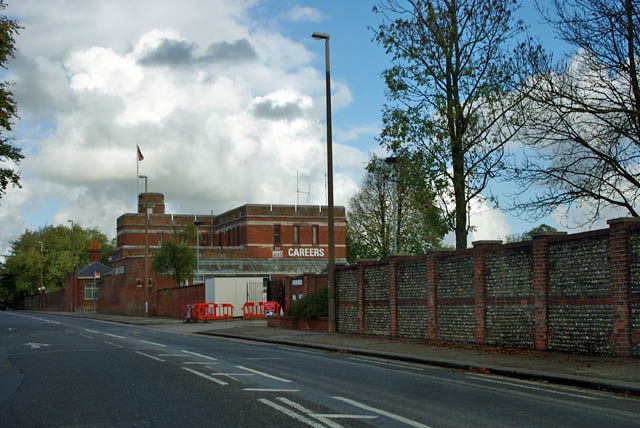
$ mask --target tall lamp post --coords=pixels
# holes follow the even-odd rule
[[[42,263],[40,267],[40,287],[38,287],[39,295],[39,310],[44,310],[43,300],[43,296],[45,289],[44,285],[43,284],[43,271],[44,261],[42,261]],[[38,241],[40,245],[40,251],[42,257],[43,255],[43,241]]]
[[[200,226],[207,224],[205,223],[207,222],[198,221],[194,221],[193,223],[196,228],[196,262],[196,276],[199,281],[200,277],[200,250],[199,252],[200,245],[199,238],[200,230]],[[195,285],[195,280],[194,283]]]
[[[145,198],[145,241],[144,264],[144,283],[145,309],[145,317],[149,317],[149,306],[148,267],[148,254],[149,250],[148,235],[150,213],[148,205]],[[145,175],[139,175],[139,178],[144,179],[145,187],[145,193],[147,193],[147,181],[148,177]]]
[[[329,41],[330,37],[327,33],[314,32],[311,37],[317,40],[324,40],[325,44],[325,63],[326,73],[325,77],[326,89],[326,117],[327,139],[327,183],[328,215],[328,290],[329,332],[333,334],[336,330],[336,309],[335,286],[335,253],[334,230],[334,212],[333,189],[332,140],[331,88],[330,87],[330,56]]]

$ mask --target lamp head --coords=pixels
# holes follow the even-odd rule
[[[323,39],[325,40],[329,40],[330,36],[326,33],[319,32],[315,32],[312,34],[312,38],[319,40]]]

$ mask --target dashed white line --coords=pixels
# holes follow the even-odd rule
[[[208,361],[204,362],[200,361],[201,362],[194,362],[188,361],[183,363],[185,365],[205,365],[216,364],[220,364],[217,362]]]
[[[259,399],[258,401],[272,408],[281,412],[288,416],[306,424],[314,428],[325,428],[325,426],[317,422],[291,410],[285,407],[266,399]]]
[[[114,334],[108,333],[103,333],[104,335],[116,338],[122,339],[126,339],[126,337]]]
[[[152,345],[160,347],[166,347],[166,345],[150,341],[144,340],[138,340],[143,343]]]
[[[393,413],[380,409],[375,408],[359,402],[343,397],[338,396],[334,396],[333,398],[371,412],[376,413],[403,423],[417,428],[432,428],[429,426]]]
[[[243,391],[258,392],[277,392],[281,393],[288,392],[299,392],[299,389],[280,389],[260,388],[244,388]]]
[[[469,376],[470,378],[490,383],[494,383],[516,387],[526,389],[541,391],[549,393],[574,397],[597,401],[599,398],[576,394],[536,387],[519,384],[517,383],[507,382],[491,379],[475,376]]]
[[[374,359],[370,358],[356,357],[350,357],[349,360],[354,360],[356,361],[372,363],[381,365],[394,367],[412,370],[419,371],[424,371],[424,369],[401,364],[394,363],[390,363],[385,361],[381,361]]]
[[[112,343],[114,342],[104,341],[104,343],[106,343],[115,347],[122,348],[123,348],[123,346],[118,344]]]
[[[253,369],[238,365],[236,365],[236,367],[262,376],[265,377],[282,382],[286,383],[290,383],[291,381],[287,379],[282,378],[272,375]]]
[[[86,338],[93,340],[95,339],[94,337],[80,333],[80,335]]]
[[[95,330],[87,329],[85,329],[85,331],[90,333],[99,334],[99,332]]]
[[[136,351],[136,353],[144,356],[157,361],[164,362],[166,361],[162,359],[157,357],[140,351]]]
[[[166,357],[170,357],[185,358],[189,358],[189,356],[188,355],[178,354],[160,354],[157,356]]]
[[[182,352],[187,354],[210,360],[214,361],[218,360],[216,358],[201,354],[198,353],[185,350],[182,350]]]
[[[215,378],[208,375],[186,367],[180,367],[184,370],[203,378],[223,386],[229,384],[225,382]]]

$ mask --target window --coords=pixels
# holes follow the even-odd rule
[[[293,228],[293,244],[297,245],[297,244],[301,243],[299,241],[299,232],[300,228],[299,225],[294,225]]]
[[[312,241],[313,245],[318,245],[319,243],[318,231],[318,227],[319,226],[315,225],[313,226],[312,227]]]
[[[93,300],[97,299],[98,295],[96,286],[95,288],[93,283],[86,283],[84,287],[84,292],[85,300]]]
[[[275,246],[279,246],[281,243],[280,225],[274,225],[274,244]]]

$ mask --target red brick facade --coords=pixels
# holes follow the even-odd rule
[[[323,206],[264,205],[248,204],[218,215],[170,214],[165,213],[164,195],[160,193],[141,193],[138,200],[138,212],[124,214],[117,219],[117,248],[112,256],[113,274],[104,278],[100,293],[99,310],[104,313],[144,314],[147,298],[151,315],[175,315],[177,306],[167,301],[170,295],[181,301],[183,297],[177,297],[176,293],[192,298],[191,293],[181,291],[168,294],[162,290],[178,286],[171,277],[155,273],[151,263],[163,240],[172,239],[188,225],[195,225],[198,231],[197,245],[192,246],[198,257],[200,283],[205,278],[215,276],[260,276],[271,279],[280,279],[286,276],[321,272],[326,269],[328,254],[328,209]],[[346,263],[346,228],[345,211],[343,207],[335,207],[335,256],[337,265]],[[145,267],[145,251],[148,255],[146,275],[149,279],[149,292],[147,297],[144,289]],[[76,295],[75,299],[75,309],[83,297]],[[76,294],[83,288],[83,284],[76,284]]]

